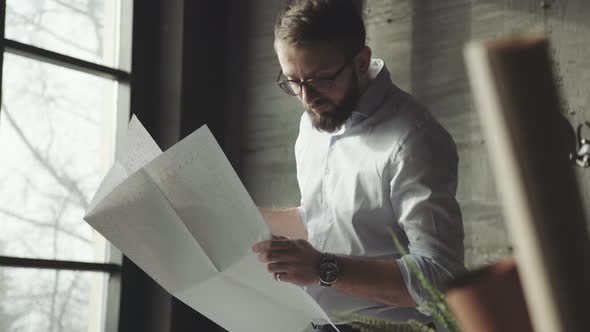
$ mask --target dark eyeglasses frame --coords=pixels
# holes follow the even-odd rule
[[[296,96],[300,95],[303,91],[304,84],[315,91],[318,90],[310,84],[310,82],[322,80],[320,81],[329,81],[329,85],[326,90],[318,92],[323,92],[328,90],[332,87],[333,81],[337,79],[337,78],[344,70],[348,66],[352,63],[352,59],[348,59],[331,77],[321,78],[313,78],[307,79],[303,81],[289,80],[279,80],[283,74],[282,69],[281,69],[277,78],[276,84],[286,93],[291,96]],[[282,85],[287,83],[294,83],[299,85],[299,93],[292,93]]]

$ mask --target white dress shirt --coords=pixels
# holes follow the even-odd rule
[[[450,135],[429,113],[426,108],[391,82],[390,75],[382,60],[372,59],[370,70],[372,79],[351,117],[337,133],[324,133],[313,128],[309,117],[305,112],[301,119],[300,130],[295,147],[298,181],[302,198],[299,212],[307,229],[309,242],[320,251],[343,255],[382,258],[391,257],[397,260],[405,285],[418,305],[417,309],[389,306],[346,294],[333,288],[312,285],[306,287],[307,292],[322,306],[335,322],[343,322],[333,314],[354,313],[398,321],[412,319],[427,321],[428,311],[425,306],[426,292],[411,271],[407,261],[411,259],[435,286],[441,287],[445,281],[464,270],[463,224],[460,209],[456,199],[458,159],[456,147]],[[409,254],[402,258],[394,244],[389,229],[395,232]]]

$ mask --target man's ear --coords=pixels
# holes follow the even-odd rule
[[[364,46],[359,52],[356,56],[355,60],[355,64],[357,71],[360,76],[366,75],[368,73],[370,64],[371,62],[372,51],[368,46]]]

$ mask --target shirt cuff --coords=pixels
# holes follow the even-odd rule
[[[300,216],[301,220],[305,226],[306,224],[306,213],[304,208],[301,204],[301,206],[297,207],[298,212]]]
[[[431,304],[429,300],[428,292],[419,279],[415,272],[416,267],[434,288],[442,292],[443,284],[452,278],[451,273],[430,259],[426,257],[415,255],[406,255],[396,260],[403,280],[410,295],[417,305],[416,309],[425,315],[432,316]],[[411,267],[410,264],[413,264],[415,268]]]

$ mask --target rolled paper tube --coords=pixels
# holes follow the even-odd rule
[[[518,274],[515,261],[511,259],[506,259],[480,269],[469,272],[455,280],[450,284],[446,292],[447,301],[449,306],[455,315],[463,332],[533,332]]]
[[[507,227],[511,238],[528,309],[536,332],[589,332],[590,316],[587,312],[587,303],[590,295],[590,250],[584,208],[577,181],[569,156],[571,149],[571,135],[564,125],[559,94],[553,75],[553,68],[547,40],[543,35],[526,35],[485,42],[472,42],[466,48],[465,53],[469,77],[494,173]]]

